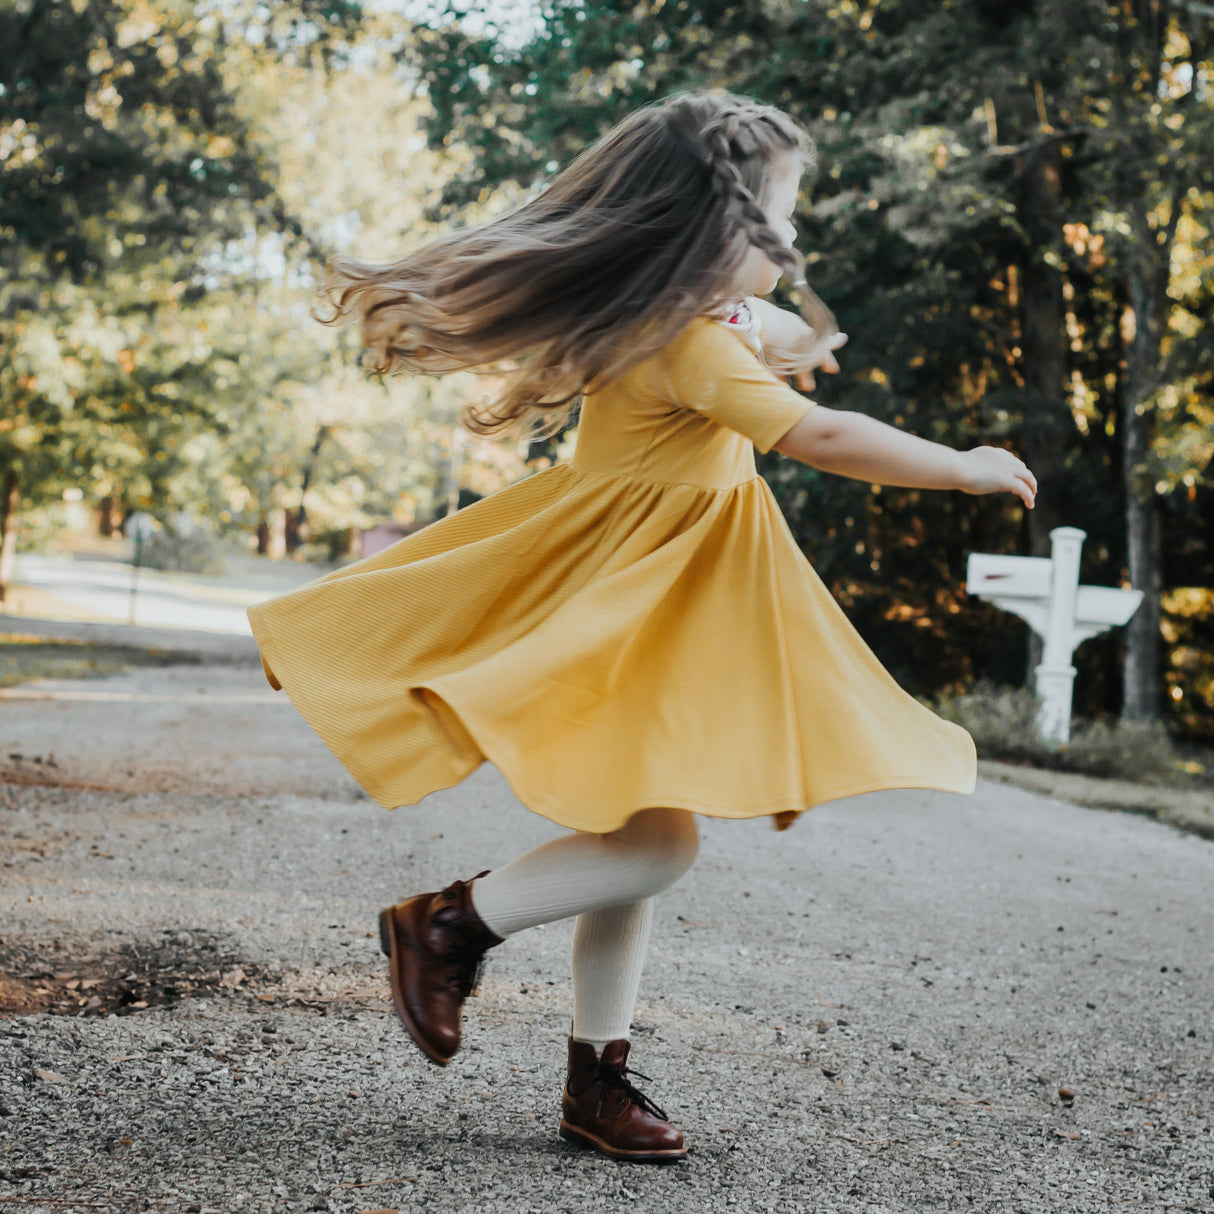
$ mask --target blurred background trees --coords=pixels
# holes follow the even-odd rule
[[[0,10],[0,523],[10,557],[21,517],[35,530],[43,508],[78,490],[97,506],[105,534],[135,507],[168,521],[183,511],[221,527],[253,530],[265,551],[277,537],[290,550],[311,537],[321,555],[344,554],[349,530],[395,516],[404,525],[446,503],[451,463],[462,458],[483,493],[520,474],[522,463],[476,441],[457,451],[452,427],[459,400],[476,386],[420,384],[394,393],[358,374],[353,335],[320,327],[313,317],[325,258],[354,242],[369,257],[430,231],[423,212],[447,161],[425,150],[414,91],[377,45],[358,5],[310,0],[200,6],[180,0],[24,0]],[[0,599],[8,564],[0,562]]]
[[[726,87],[788,109],[814,133],[820,156],[799,216],[812,279],[851,336],[841,375],[820,382],[819,397],[959,446],[1004,441],[1024,454],[1043,484],[1036,512],[1002,501],[878,488],[822,475],[773,455],[760,460],[801,545],[879,655],[904,684],[922,694],[967,688],[980,678],[1020,684],[1036,661],[1020,622],[967,599],[960,587],[968,551],[1047,552],[1049,529],[1063,523],[1086,529],[1084,581],[1142,587],[1148,598],[1130,630],[1094,640],[1079,650],[1078,710],[1168,719],[1187,732],[1214,736],[1214,586],[1211,380],[1211,8],[1182,0],[940,1],[551,0],[533,11],[468,3],[391,11],[331,0],[235,0],[215,8],[170,0],[17,0],[0,13],[0,517],[27,516],[75,488],[119,520],[124,509],[185,510],[261,541],[337,557],[351,528],[432,517],[463,490],[485,493],[528,471],[520,451],[455,434],[453,415],[476,381],[370,383],[356,370],[353,334],[319,327],[310,317],[324,257],[341,248],[375,260],[422,240],[437,225],[468,222],[516,203],[627,111],[682,87]],[[533,445],[531,464],[557,456],[552,443]]]
[[[429,86],[431,143],[475,148],[472,164],[447,182],[442,200],[452,211],[506,180],[533,189],[552,168],[634,107],[680,88],[717,85],[781,105],[815,134],[821,165],[800,217],[812,277],[850,335],[842,376],[820,383],[819,396],[959,446],[1003,440],[1022,452],[1043,483],[1037,509],[844,483],[770,455],[761,462],[802,545],[883,659],[905,684],[923,691],[970,684],[977,676],[1018,683],[1037,663],[1021,625],[967,601],[958,588],[967,550],[1048,552],[1050,529],[1065,522],[1088,531],[1084,580],[1117,584],[1127,577],[1148,596],[1131,629],[1090,643],[1080,652],[1082,709],[1150,719],[1163,707],[1189,728],[1214,732],[1209,598],[1175,591],[1214,582],[1210,553],[1213,349],[1207,333],[1211,304],[1211,13],[1209,6],[1130,0],[1077,0],[1064,4],[967,0],[755,5],[694,0],[623,5],[615,0],[557,1],[520,46],[454,19],[429,31],[410,48]]]

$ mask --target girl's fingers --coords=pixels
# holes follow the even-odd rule
[[[826,348],[820,357],[816,369],[832,374],[840,372],[840,367],[832,352],[846,343],[848,336],[844,333],[835,333],[825,342]],[[809,393],[815,389],[816,383],[812,369],[796,373],[794,380],[799,389]]]
[[[1020,494],[1030,509],[1033,508],[1038,487],[1036,478],[1028,467],[1022,461],[1017,460],[1016,472],[1020,489]]]
[[[1031,473],[1026,468],[1023,473],[1019,475],[1013,485],[1013,490],[1024,502],[1029,509],[1034,508],[1036,492],[1036,482]]]

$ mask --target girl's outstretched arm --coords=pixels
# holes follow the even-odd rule
[[[1038,482],[1020,458],[1001,448],[981,447],[963,452],[914,436],[862,414],[814,406],[773,448],[820,470],[883,485],[931,489],[953,489],[977,495],[1005,491],[1015,493],[1030,509],[1034,505]]]

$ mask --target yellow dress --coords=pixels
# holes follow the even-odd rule
[[[766,483],[755,473],[754,448],[767,452],[813,405],[769,372],[739,333],[719,322],[701,317],[662,351],[583,402],[575,455],[314,583],[249,610],[266,671],[370,795],[386,808],[412,804],[463,779],[486,759],[500,769],[522,804],[566,828],[610,832],[643,807],[675,807],[729,819],[776,815],[779,823],[821,802],[879,789],[922,787],[969,793],[975,785],[975,749],[967,732],[938,718],[899,688],[855,631],[800,552]]]

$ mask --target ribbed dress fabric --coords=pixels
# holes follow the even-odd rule
[[[486,759],[500,769],[523,805],[565,827],[600,833],[618,829],[638,810],[659,805],[735,819],[794,812],[852,794],[895,787],[972,792],[976,771],[974,744],[962,728],[941,720],[900,689],[851,626],[796,544],[772,494],[755,469],[753,450],[768,451],[813,405],[769,372],[741,334],[716,320],[700,317],[665,349],[583,401],[574,455],[309,586],[254,607],[248,612],[266,671],[372,797],[387,808],[416,803],[432,791],[455,785]]]

